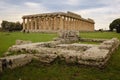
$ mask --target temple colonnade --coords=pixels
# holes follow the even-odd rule
[[[33,32],[49,31],[53,31],[64,30],[70,30],[85,31],[94,31],[94,22],[93,20],[88,18],[89,19],[85,19],[83,18],[79,15],[68,11],[67,13],[60,12],[52,13],[37,14],[35,15],[27,15],[22,17],[23,21],[23,30]]]

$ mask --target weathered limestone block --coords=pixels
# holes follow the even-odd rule
[[[50,63],[54,61],[57,57],[57,55],[56,54],[52,54],[47,53],[43,54],[34,54],[33,57],[34,59],[38,60],[43,63]]]
[[[58,58],[59,56],[60,60],[63,60],[67,63],[77,63],[77,57],[82,55],[83,54],[79,52],[74,50],[60,50],[59,54],[58,52]]]
[[[7,68],[13,69],[17,67],[23,66],[31,62],[32,58],[32,57],[26,54],[19,54],[21,55],[17,55],[5,57],[3,59],[7,60],[6,61],[5,64],[6,62]],[[4,66],[3,65],[3,67],[4,67]]]
[[[55,47],[57,48],[70,50],[83,51],[84,51],[92,47],[94,47],[98,45],[85,44],[81,44],[76,43],[72,44],[60,44]]]
[[[79,32],[77,31],[59,31],[58,35],[59,33],[59,35],[58,39],[55,40],[64,39],[66,43],[74,42],[79,41]]]
[[[93,47],[89,49],[84,52],[82,53],[84,53],[81,57],[82,60],[91,61],[104,61],[107,57],[108,53],[109,55],[109,50],[104,49],[100,49],[97,47]]]
[[[33,43],[31,42],[33,41],[29,41],[21,40],[16,40],[16,45],[27,44]]]
[[[110,50],[111,54],[117,47],[118,49],[118,47],[120,43],[118,39],[116,38],[112,38],[112,39],[104,41],[104,42],[100,44],[99,48],[102,49],[106,49]]]

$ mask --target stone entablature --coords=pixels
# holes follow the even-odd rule
[[[95,22],[91,19],[90,18],[86,19],[83,18],[79,15],[69,11],[67,13],[61,12],[47,13],[32,15],[27,15],[22,17],[23,21],[23,30],[30,31],[30,32],[34,31],[32,32],[47,31],[51,31],[66,30],[70,30],[85,31],[94,31],[94,24]]]

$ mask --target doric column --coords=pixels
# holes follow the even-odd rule
[[[49,24],[48,22],[49,26],[48,27],[49,29],[50,30],[54,30],[52,28],[53,24],[52,26],[53,22],[52,17],[49,17],[49,22],[48,20]]]
[[[37,18],[37,28],[38,32],[40,28],[40,20],[38,16]]]
[[[66,30],[67,26],[67,17],[65,15],[64,19],[65,25],[64,30]]]
[[[63,19],[63,28],[65,31],[66,25],[66,16],[64,16]]]
[[[71,17],[69,17],[69,21],[68,25],[69,23],[68,30],[71,30]]]
[[[71,18],[67,17],[66,16],[65,21],[66,23],[64,24],[66,24],[65,29],[65,30],[69,30],[69,26],[70,28],[69,23],[69,19]]]
[[[71,21],[70,30],[73,30],[73,26],[74,28],[73,23],[73,18],[71,18]]]
[[[63,20],[62,16],[57,17],[59,18],[59,30],[64,30],[63,27]]]
[[[27,30],[29,30],[29,18],[27,18]]]
[[[77,30],[77,19],[75,19],[75,30]]]
[[[57,24],[56,26],[57,22],[57,18],[58,17],[54,16],[54,30],[57,30]]]
[[[77,19],[77,29],[79,32],[79,27],[80,23],[79,25],[79,19]]]
[[[35,18],[35,30],[37,30],[37,18]]]
[[[33,22],[33,18],[31,18],[31,30],[35,29],[32,27],[34,27]]]
[[[75,30],[75,19],[73,17],[73,20],[72,23],[73,21],[72,30]]]
[[[72,30],[72,18],[70,16],[69,21],[69,30]]]
[[[25,18],[23,18],[23,29],[24,31],[26,26],[25,25]]]
[[[56,30],[59,30],[60,28],[60,19],[58,15],[56,18]]]
[[[41,30],[43,30],[43,17],[41,17],[40,26],[41,24]]]
[[[45,30],[45,25],[46,27],[45,23],[46,25],[46,20],[44,16],[43,19],[43,30]]]
[[[50,17],[46,16],[46,24],[45,28],[46,26],[45,30],[48,30],[49,28],[49,18]]]

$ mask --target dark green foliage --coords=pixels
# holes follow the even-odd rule
[[[112,31],[114,30],[112,29],[116,29],[116,32],[119,33],[120,33],[120,18],[119,18],[117,19],[116,19],[111,23],[109,27],[111,32]]]
[[[14,22],[2,21],[1,26],[2,26],[2,30],[9,31],[18,31],[22,30],[22,24],[19,23],[21,22]]]

